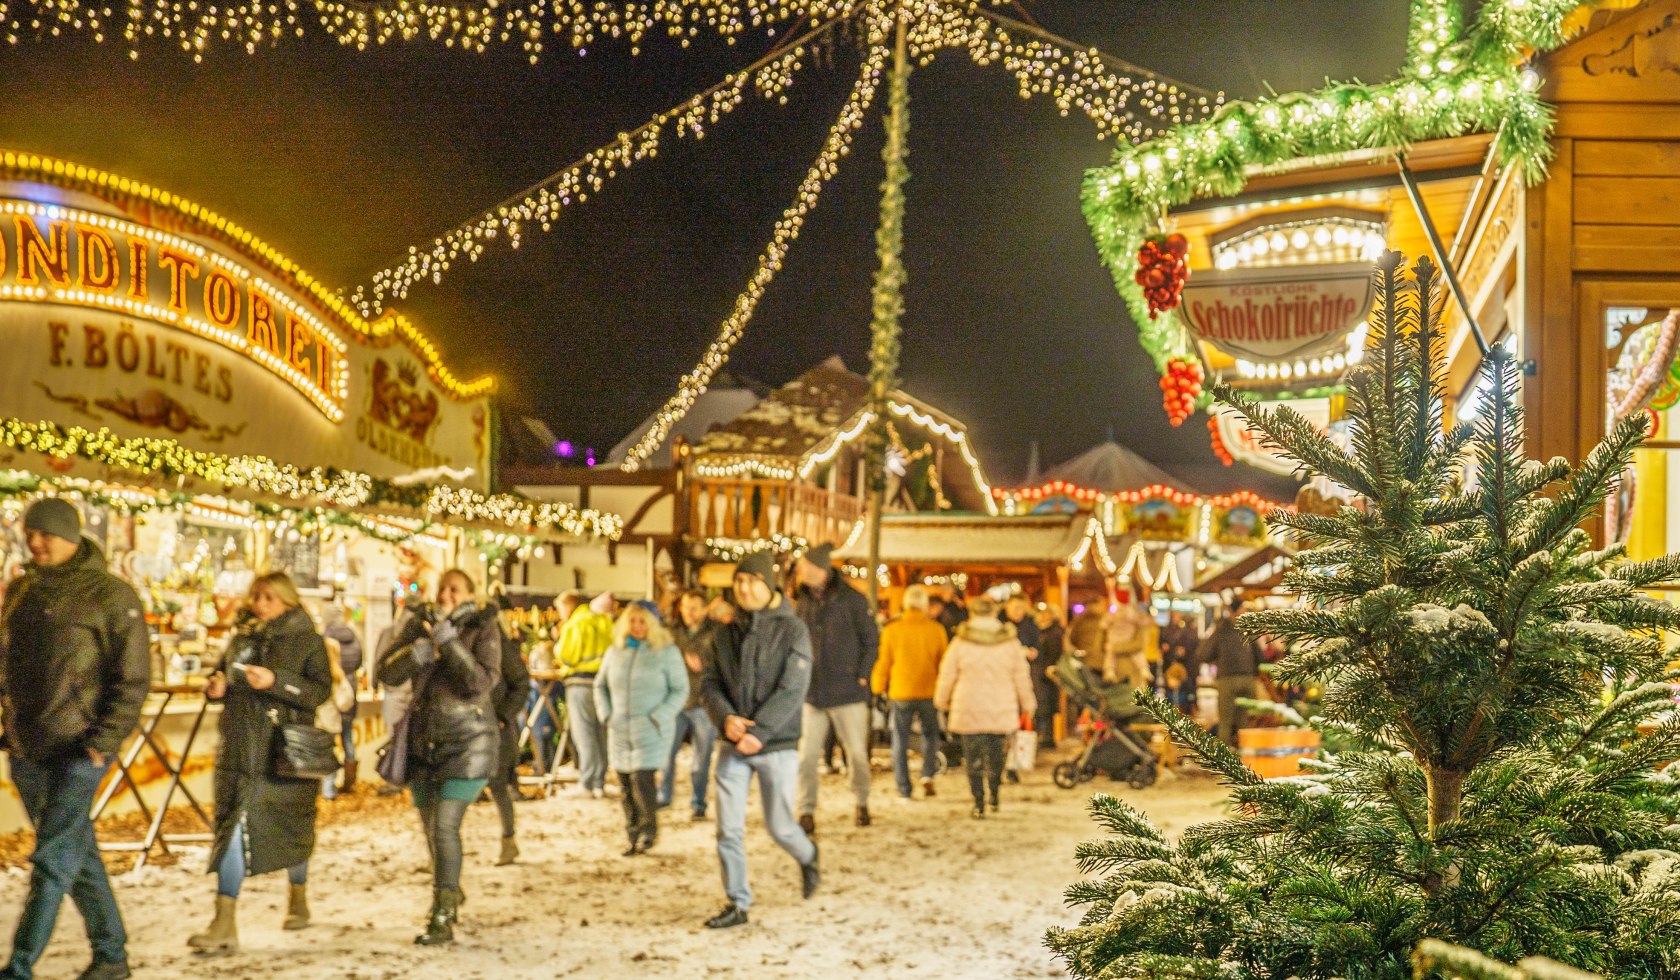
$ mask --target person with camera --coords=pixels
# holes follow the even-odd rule
[[[318,778],[288,778],[276,772],[283,724],[312,724],[316,709],[328,699],[333,682],[327,649],[289,576],[272,571],[255,578],[223,667],[211,675],[205,696],[222,702],[214,777],[215,829],[209,870],[219,876],[214,917],[207,931],[189,937],[187,945],[209,956],[237,952],[236,906],[243,878],[283,869],[288,870],[289,900],[283,927],[292,931],[310,924],[306,893],[307,864],[314,847]]]
[[[465,900],[459,884],[463,859],[460,828],[468,806],[484,791],[498,763],[498,722],[492,698],[501,676],[502,638],[498,613],[493,605],[481,607],[475,602],[476,585],[465,571],[451,568],[439,577],[435,604],[418,609],[414,617],[379,656],[379,681],[390,686],[412,681],[413,699],[408,712],[394,729],[380,772],[393,784],[407,784],[418,809],[433,866],[434,894],[424,933],[414,940],[422,946],[451,943],[459,906]]]
[[[49,496],[30,505],[24,516],[25,541],[32,563],[6,589],[0,628],[0,697],[12,778],[35,833],[29,890],[20,910],[11,956],[0,977],[28,979],[48,943],[65,896],[69,895],[83,918],[93,950],[93,961],[80,976],[94,980],[119,980],[130,976],[122,917],[98,851],[90,810],[98,789],[121,746],[138,721],[150,681],[149,637],[138,596],[131,587],[108,571],[101,547],[82,535],[80,515],[70,502]]]
[[[657,835],[657,775],[669,756],[678,718],[689,692],[688,674],[679,648],[648,604],[634,603],[627,606],[614,627],[614,642],[603,659],[593,692],[598,717],[608,730],[608,760],[619,781],[630,845],[623,855],[630,858],[653,848]]]

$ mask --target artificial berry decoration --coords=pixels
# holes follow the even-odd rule
[[[1185,235],[1174,233],[1148,237],[1138,251],[1138,268],[1133,280],[1143,289],[1149,308],[1150,318],[1155,320],[1160,312],[1171,310],[1179,305],[1184,285],[1190,274],[1187,258],[1189,243]]]
[[[1163,403],[1171,424],[1176,427],[1192,414],[1196,399],[1201,395],[1204,376],[1202,367],[1199,361],[1175,358],[1168,361],[1166,374],[1161,377],[1160,384],[1163,394]]]
[[[1226,467],[1234,466],[1234,458],[1224,443],[1219,431],[1217,416],[1209,415],[1208,422],[1211,445],[1214,453]]]

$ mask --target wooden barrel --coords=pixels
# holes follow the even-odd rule
[[[1240,728],[1237,734],[1239,756],[1250,769],[1263,778],[1300,775],[1299,760],[1315,757],[1320,744],[1320,734],[1312,728]]]

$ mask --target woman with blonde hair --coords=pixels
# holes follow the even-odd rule
[[[614,629],[614,642],[605,656],[595,681],[594,696],[597,714],[608,733],[608,760],[619,781],[629,840],[625,856],[635,856],[653,847],[657,834],[657,772],[665,766],[675,734],[677,717],[688,696],[689,679],[682,655],[669,632],[646,604],[632,603],[620,614]]]
[[[302,929],[310,923],[306,892],[307,865],[315,842],[316,799],[321,785],[314,779],[281,778],[275,774],[276,738],[282,724],[312,723],[316,710],[329,698],[333,674],[327,650],[291,579],[282,572],[269,572],[254,579],[241,618],[241,624],[221,668],[211,676],[205,695],[222,703],[214,778],[215,834],[209,869],[219,877],[215,914],[209,929],[188,939],[188,946],[212,956],[237,951],[236,904],[243,878],[287,868],[290,890],[284,929]]]
[[[451,568],[440,575],[434,604],[420,608],[379,656],[378,679],[388,687],[412,682],[413,697],[407,714],[398,722],[380,772],[393,784],[408,784],[420,818],[433,865],[434,894],[424,933],[414,940],[421,945],[449,944],[464,896],[459,886],[463,860],[460,830],[466,810],[485,789],[496,768],[498,756],[498,723],[491,695],[500,682],[502,637],[497,608],[476,603],[476,584],[464,570]]]

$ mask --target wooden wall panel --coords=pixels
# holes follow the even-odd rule
[[[1680,175],[1680,142],[1671,141],[1617,140],[1578,140],[1575,145],[1574,172],[1577,177],[1598,176],[1670,177]]]
[[[1631,225],[1680,225],[1680,177],[1599,177],[1582,177],[1573,181],[1573,206],[1575,213],[1594,224]],[[1550,183],[1564,177],[1564,168],[1554,163]]]
[[[1659,226],[1581,224],[1574,228],[1574,269],[1585,272],[1632,272],[1680,274],[1680,227]],[[1590,220],[1593,215],[1581,215]]]

